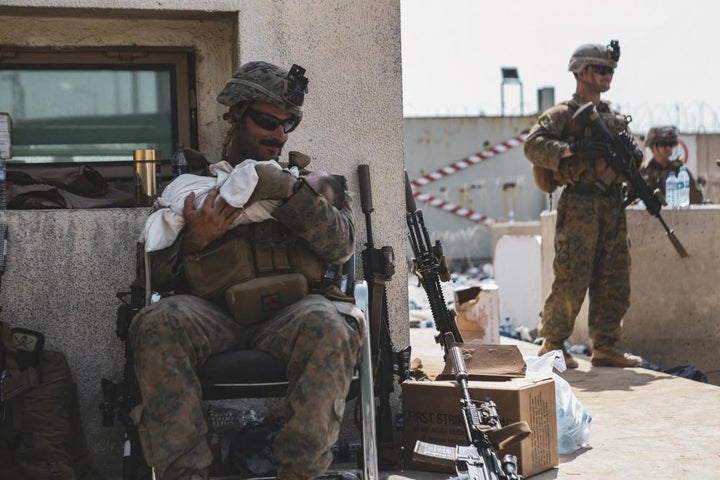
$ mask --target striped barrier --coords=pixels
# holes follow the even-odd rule
[[[459,161],[412,180],[411,183],[414,187],[422,187],[458,172],[487,159],[523,144],[523,143],[528,134],[524,133],[515,137],[509,139],[490,147],[483,151],[469,156]]]

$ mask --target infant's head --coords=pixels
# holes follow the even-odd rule
[[[345,199],[345,191],[341,181],[333,175],[325,171],[315,171],[309,172],[304,176],[305,181],[320,194],[326,197],[329,202],[337,209],[342,209]]]

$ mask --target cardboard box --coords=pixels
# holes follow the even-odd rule
[[[550,378],[540,380],[523,378],[504,381],[469,381],[470,396],[474,400],[493,400],[496,404],[502,426],[519,421],[526,421],[532,432],[529,437],[497,453],[499,458],[507,454],[517,455],[520,475],[527,477],[558,466],[557,428],[555,408],[555,394],[554,381]],[[404,423],[403,430],[403,444],[406,467],[423,470],[455,473],[453,469],[426,462],[412,461],[412,453],[417,440],[448,446],[470,445],[465,433],[460,401],[462,397],[462,390],[455,381],[429,381],[407,382],[403,384],[402,399]]]
[[[519,349],[516,345],[488,345],[469,343],[460,343],[454,342],[451,347],[459,347],[462,352],[468,380],[491,381],[502,381],[514,378],[525,378],[527,366]],[[455,380],[457,373],[456,367],[452,361],[447,361],[441,373],[434,380]]]
[[[499,303],[497,286],[491,285],[482,286],[473,286],[455,291],[455,308],[457,315],[457,325],[465,343],[500,344],[499,325]]]

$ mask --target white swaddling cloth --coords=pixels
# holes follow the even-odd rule
[[[259,200],[245,207],[258,182],[258,176],[255,169],[255,165],[274,165],[279,169],[283,168],[275,161],[259,161],[248,159],[233,167],[225,160],[208,166],[212,177],[189,174],[182,174],[166,186],[162,194],[154,203],[156,209],[146,220],[140,239],[144,243],[146,252],[155,251],[170,247],[185,224],[183,212],[185,198],[194,191],[196,195],[193,205],[196,209],[200,207],[213,187],[220,186],[218,198],[222,198],[232,207],[244,209],[230,227],[231,228],[241,224],[259,222],[272,218],[272,211],[279,201],[274,200]],[[288,169],[293,175],[298,176],[297,168]]]

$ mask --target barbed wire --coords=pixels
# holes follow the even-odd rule
[[[706,102],[656,104],[647,103],[627,104],[614,103],[613,107],[620,112],[631,115],[632,119],[631,130],[637,134],[644,134],[651,126],[666,125],[675,125],[682,134],[709,133],[720,133],[720,106],[710,104]],[[488,114],[477,105],[447,105],[422,109],[410,105],[405,108],[405,116],[409,118],[448,117],[499,116],[499,113]],[[506,110],[506,116],[520,116],[520,109],[516,106]],[[536,107],[527,104],[523,111],[525,115],[536,115]]]

